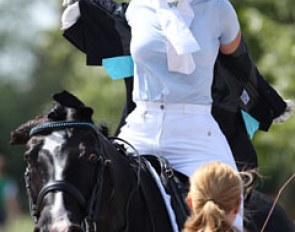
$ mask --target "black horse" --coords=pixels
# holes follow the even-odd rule
[[[139,156],[126,154],[120,146],[115,146],[113,142],[105,136],[103,128],[98,130],[91,119],[93,112],[92,108],[85,106],[79,99],[65,91],[52,96],[57,104],[48,112],[25,123],[12,132],[11,144],[26,144],[25,158],[27,162],[27,169],[25,174],[27,191],[31,212],[35,225],[35,232],[80,232],[84,231],[117,232],[123,231],[130,232],[169,232],[175,231],[175,224],[179,225],[179,231],[183,221],[183,215],[187,215],[188,211],[176,209],[176,221],[168,212],[162,196],[163,195],[150,172],[150,168],[143,157]],[[246,223],[248,229],[252,232],[260,230],[271,206],[272,201],[263,194],[254,191],[247,206],[252,214],[251,221]],[[281,208],[277,206],[274,215],[271,219],[265,231],[272,232],[280,231],[289,232],[295,231],[293,223],[287,218]],[[172,205],[177,205],[181,207],[181,203],[177,204],[172,200]]]
[[[58,103],[47,113],[33,119],[22,125],[12,133],[11,144],[26,144],[26,151],[24,155],[27,162],[27,169],[25,174],[27,191],[30,204],[31,213],[35,223],[35,232],[72,232],[89,231],[112,232],[126,231],[143,232],[167,232],[174,231],[171,222],[171,216],[168,212],[162,198],[162,194],[150,173],[146,164],[140,156],[127,155],[122,152],[119,146],[114,146],[94,125],[91,119],[93,111],[74,96],[65,91],[54,95],[54,100]]]

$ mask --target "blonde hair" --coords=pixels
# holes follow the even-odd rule
[[[183,232],[227,232],[236,229],[227,219],[229,212],[234,209],[239,210],[241,202],[241,198],[243,186],[241,177],[237,171],[236,171],[228,165],[218,161],[214,161],[204,165],[196,171],[190,179],[190,185],[189,196],[192,202],[192,211],[184,226]]]

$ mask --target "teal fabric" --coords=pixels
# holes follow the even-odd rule
[[[250,138],[252,139],[255,133],[259,128],[259,123],[256,119],[246,112],[242,110],[241,111],[242,115],[245,125],[247,132]]]
[[[131,56],[119,56],[117,57],[107,58],[102,60],[102,65],[105,69],[108,74],[113,80],[122,79],[128,77],[133,76],[134,70],[134,65]]]

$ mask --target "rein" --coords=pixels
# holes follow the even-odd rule
[[[128,148],[127,149],[125,148],[120,147],[120,143],[117,143],[116,140],[121,142],[121,145],[125,145],[129,146],[129,147],[133,152],[133,157],[137,157],[138,159],[137,172],[136,170],[137,176],[137,186],[139,186],[141,182],[141,169],[142,163],[141,156],[134,146],[130,144],[130,143],[123,139],[118,137],[110,137],[109,140],[113,142],[113,145],[117,147],[118,151],[122,152],[123,153],[127,152]]]
[[[110,160],[105,160],[103,156],[99,155],[96,161],[98,165],[101,164],[101,168],[98,168],[96,182],[94,186],[92,191],[91,198],[87,201],[83,195],[80,190],[70,183],[66,181],[59,180],[57,181],[52,181],[43,186],[41,190],[38,195],[36,204],[34,203],[31,192],[31,185],[30,187],[31,179],[31,172],[28,166],[25,173],[25,179],[28,198],[32,218],[35,225],[37,226],[40,215],[42,208],[42,204],[45,197],[48,193],[60,191],[65,192],[72,195],[73,198],[77,201],[81,208],[85,209],[84,225],[86,232],[90,231],[95,232],[97,231],[95,219],[95,215],[98,213],[101,203],[102,190],[103,182],[103,177],[104,169],[108,164]],[[96,136],[98,134],[97,129],[95,125],[91,123],[87,122],[82,122],[72,121],[70,122],[51,122],[42,124],[35,127],[31,129],[30,133],[30,137],[37,134],[47,132],[47,133],[54,130],[60,130],[68,128],[76,128],[87,127],[95,131]]]

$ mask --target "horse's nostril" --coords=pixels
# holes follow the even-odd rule
[[[50,230],[50,232],[83,232],[83,231],[80,226],[75,225],[71,225],[71,226],[64,228],[66,227],[55,227]]]
[[[66,232],[68,231],[64,228],[54,228],[49,231],[51,232]]]
[[[40,232],[40,228],[39,227],[35,227],[34,230],[34,232]]]
[[[65,232],[83,232],[83,229],[82,231],[81,227],[74,225],[73,225],[69,227],[68,231]]]

